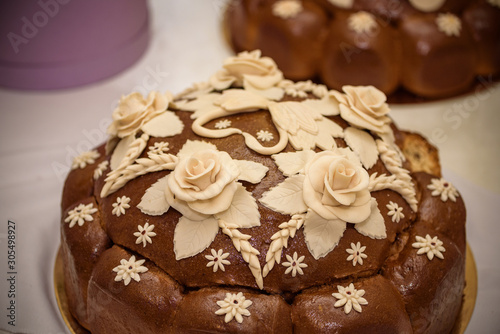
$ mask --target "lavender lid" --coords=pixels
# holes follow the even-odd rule
[[[21,89],[55,89],[72,87],[90,83],[109,77],[129,67],[144,53],[149,41],[149,28],[147,0],[34,0],[1,1],[0,8],[3,18],[0,22],[0,86]]]

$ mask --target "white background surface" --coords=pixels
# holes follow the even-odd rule
[[[105,130],[118,97],[131,91],[168,90],[177,93],[197,81],[204,81],[221,66],[222,61],[231,54],[222,37],[220,24],[221,10],[226,0],[151,1],[152,40],[146,54],[130,69],[108,80],[80,88],[59,91],[31,92],[0,89],[0,329],[20,333],[68,333],[55,303],[52,272],[55,255],[59,244],[60,196],[65,175],[75,153],[86,150],[105,140]],[[439,147],[445,177],[459,189],[466,203],[468,214],[468,238],[477,262],[479,278],[479,292],[475,311],[467,333],[496,333],[500,327],[500,270],[498,266],[498,238],[500,231],[500,179],[498,175],[500,134],[500,85],[483,92],[443,102],[408,106],[393,106],[393,117],[401,128],[410,128],[427,136]],[[16,327],[7,325],[7,223],[9,219],[16,223],[17,248]]]

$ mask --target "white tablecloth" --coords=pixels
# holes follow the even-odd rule
[[[151,23],[153,36],[149,49],[141,60],[128,70],[110,79],[84,87],[59,91],[31,92],[0,89],[0,248],[0,330],[23,333],[68,333],[58,311],[53,290],[53,265],[59,242],[60,196],[65,175],[75,153],[92,147],[105,140],[105,129],[114,105],[120,96],[135,90],[143,92],[154,90],[178,92],[195,82],[206,80],[231,52],[222,39],[220,23],[221,13],[225,0],[161,1],[151,1]],[[428,136],[440,149],[445,175],[460,191],[466,202],[468,213],[468,239],[477,260],[479,279],[479,292],[475,311],[467,333],[493,333],[500,329],[500,308],[497,304],[500,299],[500,270],[496,258],[499,251],[500,181],[497,170],[499,165],[500,123],[500,87],[496,86],[487,91],[448,101],[414,106],[393,106],[393,116],[402,128],[411,128]],[[16,327],[9,325],[7,316],[10,297],[8,298],[7,231],[8,219],[16,223]]]

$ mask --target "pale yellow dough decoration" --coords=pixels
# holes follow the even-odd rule
[[[369,33],[377,27],[377,23],[374,16],[369,13],[364,11],[360,11],[349,16],[348,20],[348,24],[349,28],[358,34]]]
[[[423,12],[433,12],[439,10],[443,5],[446,1],[447,0],[409,0],[410,4],[416,9]]]
[[[292,18],[298,15],[303,9],[303,8],[302,4],[300,0],[280,0],[273,4],[272,10],[274,15],[283,19],[287,19]]]
[[[337,285],[338,293],[334,293],[331,295],[339,300],[334,304],[334,307],[340,307],[344,306],[344,310],[345,314],[349,314],[352,309],[360,313],[363,311],[361,305],[367,305],[368,301],[364,298],[365,291],[361,289],[359,290],[355,289],[353,283],[350,283],[348,287],[344,287]]]
[[[68,212],[68,216],[65,218],[65,222],[68,223],[70,228],[74,227],[78,223],[79,226],[83,226],[86,221],[89,222],[93,221],[92,215],[98,211],[98,209],[93,207],[93,203],[87,205],[83,204],[80,204],[76,207]]]
[[[235,294],[227,293],[225,300],[217,301],[217,305],[221,308],[214,313],[220,315],[225,315],[224,320],[226,324],[234,319],[239,323],[243,322],[243,316],[247,316],[247,317],[251,315],[247,308],[252,305],[252,301],[246,299],[242,292]]]
[[[148,268],[142,265],[145,261],[145,259],[135,261],[137,260],[133,254],[129,260],[123,259],[120,261],[120,265],[117,266],[112,270],[117,273],[116,278],[115,276],[115,281],[120,282],[118,281],[123,281],[126,287],[130,283],[132,279],[139,283],[140,279],[140,273],[148,272]]]
[[[86,167],[88,165],[94,164],[96,160],[100,157],[100,155],[96,150],[92,150],[92,151],[83,152],[79,155],[75,157],[74,158],[73,160],[71,169],[73,170],[78,168],[82,169]]]
[[[352,8],[352,7],[354,0],[328,0],[330,3],[341,8],[346,8],[344,9]]]
[[[445,259],[442,253],[446,250],[443,246],[443,242],[437,238],[437,236],[432,238],[428,233],[425,238],[418,236],[415,237],[417,242],[413,243],[411,247],[418,248],[417,254],[422,255],[420,254],[426,254],[430,262],[435,256],[441,259]]]
[[[440,13],[436,19],[436,23],[439,30],[448,36],[452,36],[459,37],[462,26],[460,18],[453,14],[449,13]]]

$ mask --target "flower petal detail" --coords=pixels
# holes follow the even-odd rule
[[[186,202],[187,205],[192,209],[198,212],[210,215],[215,214],[221,213],[229,209],[232,204],[232,202],[239,183],[235,182],[230,182],[232,183],[227,184],[218,195],[212,197],[207,200],[198,200]]]
[[[202,220],[207,219],[210,215],[200,213],[193,210],[189,207],[185,201],[176,198],[168,186],[165,189],[165,196],[166,200],[170,206],[182,214],[182,215],[191,220]],[[171,177],[171,173],[165,177]]]
[[[307,99],[301,102],[301,103],[305,104],[320,113],[324,116],[334,116],[340,114],[339,105],[339,101],[333,96],[328,94],[320,100],[314,99]]]
[[[303,175],[296,175],[286,179],[278,185],[266,192],[259,201],[267,207],[275,211],[285,214],[292,214],[307,212],[307,207],[303,199],[303,190],[302,192],[304,177]]]
[[[346,223],[341,220],[326,220],[313,211],[309,209],[304,222],[304,237],[309,250],[316,260],[327,255],[329,253],[336,247],[346,228]]]
[[[134,135],[130,135],[120,140],[114,150],[110,160],[110,166],[111,170],[115,170],[121,163],[123,159],[126,155],[129,148],[131,144],[135,140],[135,136]]]
[[[256,201],[251,194],[251,193],[246,190],[244,186],[239,183],[235,183],[237,188],[230,206],[226,211],[216,214],[216,218],[221,219],[230,224],[234,224],[241,228],[250,228],[260,226],[260,215]]]
[[[181,217],[175,228],[174,237],[174,251],[176,255],[176,260],[180,260],[184,258],[190,257],[199,253],[206,249],[213,241],[219,230],[217,219],[211,218],[197,221],[191,220],[185,217]]]
[[[150,121],[143,125],[141,129],[147,134],[151,136],[158,137],[167,137],[176,135],[182,133],[184,128],[184,124],[176,114],[170,111],[167,111],[162,114],[150,120]]]
[[[246,160],[233,160],[240,170],[240,174],[238,178],[239,180],[244,181],[251,182],[249,183],[255,184],[259,183],[265,176],[268,172],[269,168],[260,163],[255,162]]]
[[[376,143],[372,136],[368,132],[352,127],[350,127],[344,130],[345,135],[344,139],[349,146],[358,156],[361,162],[366,169],[373,167],[378,160],[378,151]]]
[[[283,153],[272,155],[272,157],[275,161],[280,171],[286,176],[291,176],[299,173],[304,171],[304,168],[309,161],[314,157],[316,153],[311,150],[304,150],[300,151]]]
[[[384,218],[379,210],[377,202],[375,198],[371,198],[371,213],[369,217],[364,221],[360,223],[354,225],[355,229],[361,234],[369,237],[373,239],[383,239],[387,237],[385,222]]]
[[[213,144],[207,142],[196,140],[195,141],[191,140],[187,140],[186,142],[181,149],[177,154],[178,158],[180,159],[186,156],[190,156],[197,152],[201,150],[206,150],[208,149],[217,150],[217,147]]]
[[[146,191],[144,195],[142,196],[141,201],[137,206],[143,213],[154,216],[161,215],[166,212],[167,212],[170,206],[166,199],[165,194],[165,190],[167,187],[168,179],[167,181],[168,175],[162,178],[161,178],[150,187]]]
[[[247,317],[251,315],[247,308],[253,304],[252,301],[248,300],[244,297],[243,293],[239,292],[238,294],[226,293],[225,299],[216,302],[220,309],[214,312],[217,315],[225,315],[224,321],[226,323],[230,322],[234,318],[239,323],[243,322],[243,316],[247,316]]]

